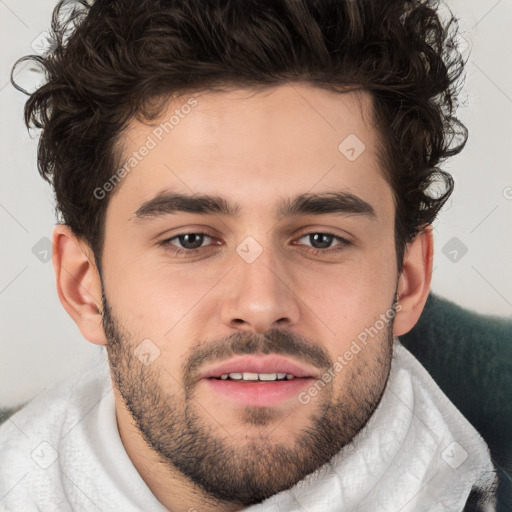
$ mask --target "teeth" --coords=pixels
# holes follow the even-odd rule
[[[221,380],[226,380],[229,378],[233,380],[256,381],[258,380],[263,381],[288,380],[291,380],[295,378],[293,374],[279,373],[259,373],[245,372],[243,373],[236,373],[222,374],[220,377]]]
[[[266,381],[273,381],[279,378],[280,377],[278,376],[283,374],[269,373],[260,373],[259,375],[258,373],[259,380]]]

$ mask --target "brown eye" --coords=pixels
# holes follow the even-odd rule
[[[211,245],[214,240],[213,237],[205,233],[185,233],[166,239],[158,244],[162,246],[167,250],[177,253],[192,253],[206,247],[206,246]]]
[[[332,243],[335,239],[335,236],[333,235],[322,233],[315,233],[307,235],[307,236],[312,247],[319,249],[325,249],[330,247]]]
[[[349,246],[352,245],[350,241],[333,233],[323,232],[310,232],[308,233],[304,233],[297,241],[294,245],[303,246],[304,250],[308,253],[316,255],[326,255],[332,253],[336,253],[343,250]]]
[[[207,235],[197,233],[188,234],[180,235],[170,240],[177,239],[181,245],[181,248],[186,249],[196,249],[201,247]]]

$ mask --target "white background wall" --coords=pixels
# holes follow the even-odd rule
[[[34,255],[32,247],[45,248],[45,237],[51,238],[54,219],[52,195],[48,185],[40,178],[36,168],[36,140],[29,137],[21,119],[25,97],[9,84],[10,69],[17,58],[34,52],[31,46],[40,33],[48,28],[54,0],[0,0],[0,201],[0,348],[0,405],[8,406],[26,400],[58,380],[74,373],[97,349],[83,339],[75,325],[62,308],[56,295],[51,261],[43,262]],[[469,62],[464,106],[458,112],[471,131],[466,150],[450,162],[447,168],[456,178],[456,190],[435,226],[436,238],[435,270],[433,276],[433,290],[465,307],[488,314],[512,316],[512,191],[511,152],[512,144],[512,68],[509,63],[512,52],[512,0],[449,0],[448,4],[461,20],[465,38],[472,49]],[[29,76],[29,69],[20,72]]]

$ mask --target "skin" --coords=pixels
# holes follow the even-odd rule
[[[108,198],[101,280],[91,249],[62,224],[54,232],[54,264],[60,300],[89,342],[107,345],[114,386],[118,426],[124,446],[138,472],[161,503],[172,511],[241,510],[243,506],[290,487],[343,448],[366,422],[380,400],[389,373],[392,337],[408,332],[420,317],[430,286],[433,247],[431,227],[424,229],[407,248],[402,269],[398,272],[395,258],[393,193],[380,168],[377,150],[378,134],[372,124],[370,96],[363,92],[333,93],[305,83],[293,83],[256,92],[247,90],[208,91],[170,100],[163,121],[193,95],[198,105],[125,177]],[[294,396],[272,407],[245,407],[213,391],[199,373],[248,347],[250,353],[280,352],[318,377],[349,349],[352,341],[392,307],[398,293],[399,313],[306,405]],[[175,213],[138,218],[139,207],[162,192],[216,195],[239,207],[238,217],[222,214]],[[303,194],[321,194],[347,191],[371,205],[375,215],[338,213],[293,215],[278,219],[274,214],[281,201]],[[189,476],[177,460],[184,449],[180,442],[203,441],[196,450],[204,457],[203,479],[216,481],[209,484]],[[155,127],[133,121],[121,138],[126,157],[145,143]],[[181,245],[176,235],[200,232],[211,235],[193,255],[172,252]],[[366,150],[352,163],[337,148],[350,133],[364,142]],[[133,353],[143,339],[150,339],[161,353],[150,365],[142,365]],[[241,473],[254,487],[230,499],[219,491]],[[263,250],[251,264],[244,260],[235,249],[250,235]],[[331,233],[350,242],[328,237],[329,248],[318,249],[308,234]],[[186,417],[192,422],[187,438],[176,435],[187,427]],[[224,349],[220,359],[215,359],[213,349]],[[282,454],[299,455],[283,462]],[[179,419],[171,426],[170,415]],[[200,351],[207,356],[201,364]],[[229,481],[215,475],[227,474]]]

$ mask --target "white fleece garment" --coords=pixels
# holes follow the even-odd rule
[[[281,512],[294,511],[317,512],[461,512],[473,486],[491,490],[495,480],[494,469],[483,439],[442,392],[419,362],[396,340],[390,377],[380,404],[363,430],[330,462],[289,489],[245,510],[252,512]],[[102,348],[97,360],[91,361],[90,369],[79,378],[67,381],[37,397],[0,427],[0,512],[65,512],[69,511],[136,512],[158,512],[166,510],[158,501],[137,472],[123,447],[117,427],[108,365],[105,352]],[[495,507],[490,503],[481,509],[493,511]]]

